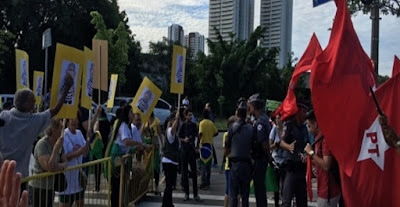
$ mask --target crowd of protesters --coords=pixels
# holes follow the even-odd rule
[[[205,105],[202,115],[202,120],[197,125],[187,97],[183,101],[182,109],[171,108],[171,113],[162,127],[159,119],[152,114],[146,123],[142,123],[140,114],[133,113],[131,106],[124,104],[118,109],[113,126],[100,105],[96,110],[94,116],[89,120],[88,110],[80,108],[77,118],[67,120],[65,127],[60,119],[53,118],[60,110],[73,80],[67,75],[63,92],[55,107],[42,112],[34,113],[35,98],[31,90],[23,89],[16,92],[13,107],[0,113],[1,124],[0,131],[0,147],[2,167],[0,174],[0,201],[3,206],[25,206],[29,203],[36,207],[44,203],[51,207],[54,201],[54,176],[46,180],[33,180],[21,185],[21,179],[28,176],[29,159],[33,148],[33,174],[64,171],[68,186],[59,195],[60,206],[84,206],[84,199],[86,184],[81,183],[81,176],[86,172],[78,169],[68,171],[64,169],[87,162],[90,144],[97,140],[102,147],[98,153],[91,153],[90,161],[111,156],[113,164],[111,179],[111,206],[118,206],[119,199],[120,169],[121,164],[117,158],[129,153],[134,149],[140,153],[154,149],[154,166],[155,194],[159,195],[159,177],[162,167],[165,177],[166,185],[163,196],[162,206],[167,207],[173,206],[172,193],[176,186],[178,171],[181,175],[180,183],[185,194],[184,201],[190,200],[189,179],[192,179],[193,200],[203,202],[198,193],[198,189],[207,190],[210,186],[211,166],[217,163],[213,140],[218,134],[210,104]],[[307,186],[306,182],[307,158],[315,165],[317,182],[317,206],[344,206],[338,174],[338,166],[320,130],[313,110],[309,110],[310,106],[298,100],[296,114],[283,121],[278,113],[270,118],[264,113],[265,103],[258,93],[246,99],[241,98],[238,102],[235,114],[228,119],[228,130],[223,136],[224,157],[222,164],[225,171],[226,182],[224,206],[249,206],[250,181],[254,181],[254,192],[257,206],[267,206],[266,190],[268,183],[265,177],[268,167],[273,167],[277,185],[274,196],[276,206],[307,206]],[[398,136],[387,123],[387,118],[383,115],[378,118],[383,130],[385,139],[389,146],[399,149]],[[101,168],[95,170],[95,190],[99,192]],[[197,187],[197,178],[201,174],[201,184]],[[44,136],[34,143],[43,131]]]

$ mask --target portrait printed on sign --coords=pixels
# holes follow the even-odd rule
[[[36,92],[35,96],[42,96],[43,82],[43,77],[39,76],[36,81],[36,89],[35,93]]]
[[[92,61],[88,61],[87,66],[88,70],[89,69],[87,73],[86,80],[86,84],[87,82],[86,87],[87,87],[86,90],[87,96],[92,97],[93,93],[93,85],[94,69],[94,65]]]
[[[112,79],[111,78],[110,83],[108,94],[108,99],[109,101],[112,97],[114,87],[115,83],[116,82]]]
[[[181,54],[177,55],[177,62],[176,66],[175,81],[177,83],[183,83],[183,70],[184,62],[184,58]]]
[[[67,96],[66,96],[64,104],[69,105],[74,105],[75,101],[75,93],[77,86],[79,71],[79,64],[77,64],[73,62],[67,60],[63,60],[62,63],[62,67],[60,81],[59,92],[58,99],[60,99],[64,89],[64,85],[66,74],[70,74],[74,81],[74,83],[73,85],[68,92]]]
[[[154,100],[155,95],[153,93],[148,87],[144,87],[142,94],[140,94],[139,101],[137,103],[136,107],[144,114],[146,114],[149,108]]]
[[[25,86],[25,87],[29,87],[28,84],[28,77],[27,73],[28,69],[27,63],[25,59],[21,58],[20,60],[20,64],[21,84]]]

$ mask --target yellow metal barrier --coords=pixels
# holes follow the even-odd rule
[[[29,201],[31,207],[50,207],[60,202],[65,203],[70,199],[76,200],[80,200],[85,203],[85,206],[111,206],[111,168],[106,166],[111,166],[111,158],[108,157],[67,168],[65,171],[59,172],[47,172],[30,176],[22,179],[22,183],[28,183]],[[82,187],[76,185],[80,185],[79,178],[80,171],[86,172],[87,178],[87,184],[83,190],[84,194],[71,193],[71,196],[65,196],[64,193],[56,192],[53,190],[54,184],[54,177],[58,174],[63,173],[67,179],[69,184],[73,184],[67,188],[69,189],[73,188],[71,192],[80,191]],[[105,178],[104,170],[108,170],[107,178]]]
[[[111,163],[111,157],[101,159],[70,167],[61,172],[47,172],[35,175],[22,179],[22,183],[28,183],[29,201],[31,207],[50,207],[54,204],[65,203],[67,198],[64,193],[54,192],[54,177],[58,174],[63,173],[66,177],[79,174],[80,169],[85,171],[87,176],[87,186],[84,190],[83,199],[81,194],[72,193],[71,199],[75,201],[80,200],[84,202],[85,206],[111,206],[111,184],[112,176],[116,176],[119,180],[119,198],[118,202],[120,207],[131,206],[153,188],[154,166],[154,149],[151,150],[132,154],[127,154],[120,158],[121,166],[116,168],[112,172]],[[72,176],[69,183],[73,183],[72,188],[80,190],[79,183],[79,176]],[[108,173],[104,173],[106,169]]]
[[[152,189],[152,186],[154,174],[154,149],[150,150],[133,154],[129,154],[121,157],[121,163],[125,163],[121,165],[120,176],[120,186],[119,203],[119,207],[129,206],[133,206],[141,198],[148,192]]]

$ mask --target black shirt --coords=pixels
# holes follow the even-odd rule
[[[198,134],[198,129],[196,124],[190,121],[190,122],[185,121],[180,128],[179,134],[179,138],[181,139],[185,139],[187,136],[189,139],[189,143],[187,143],[181,142],[182,146],[183,149],[187,149],[187,147],[195,147],[195,141]]]
[[[293,154],[288,151],[285,151],[284,154],[286,158],[286,161],[293,162],[301,162],[301,159],[300,154],[304,152],[304,149],[307,143],[308,137],[308,132],[307,128],[305,124],[298,125],[295,119],[294,118],[290,120],[285,124],[283,129],[284,135],[282,139],[288,144],[290,144],[295,141],[296,141],[295,145],[294,152]]]

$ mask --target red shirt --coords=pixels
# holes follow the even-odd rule
[[[318,197],[325,199],[328,199],[328,186],[329,184],[329,189],[330,199],[339,195],[341,191],[340,185],[336,182],[332,173],[328,171],[328,172],[324,170],[318,166],[316,166],[317,174],[317,193]],[[325,139],[315,144],[315,152],[318,157],[323,158],[323,156],[332,156],[332,154],[327,145]],[[320,139],[322,136],[322,134],[320,134],[314,139],[316,140]],[[329,183],[328,181],[329,178]]]

